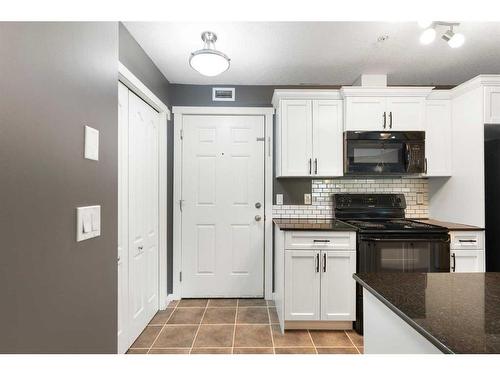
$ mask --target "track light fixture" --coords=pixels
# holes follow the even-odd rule
[[[433,21],[434,22],[426,21],[418,21],[419,26],[425,29],[422,33],[420,37],[420,43],[426,45],[431,44],[435,40],[437,33],[437,27],[444,27],[449,28],[441,36],[442,39],[446,41],[451,48],[456,48],[460,47],[464,44],[465,40],[465,36],[463,34],[454,32],[454,27],[461,25],[455,22]]]

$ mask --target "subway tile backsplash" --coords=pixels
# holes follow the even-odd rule
[[[407,218],[428,218],[428,180],[424,178],[411,178],[377,179],[362,178],[358,179],[313,179],[311,183],[312,205],[273,205],[273,217],[280,218],[329,218],[333,217],[332,204],[332,194],[337,193],[402,193],[405,195],[407,206],[405,214]],[[417,204],[417,193],[423,193],[423,204]]]

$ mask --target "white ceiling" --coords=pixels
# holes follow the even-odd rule
[[[144,22],[125,22],[126,27],[171,83],[190,84],[279,85],[316,84],[324,85],[351,84],[363,73],[387,73],[389,83],[393,85],[456,85],[482,73],[500,73],[500,23],[470,22],[462,23],[456,30],[466,34],[466,43],[461,48],[452,49],[443,41],[437,38],[432,45],[422,46],[418,40],[421,30],[416,22],[254,22],[220,23]],[[202,48],[201,32],[206,30],[214,31],[218,37],[216,47],[231,58],[231,68],[218,77],[206,78],[190,68],[188,61],[191,52]],[[381,35],[389,35],[388,41],[380,42],[376,41]]]

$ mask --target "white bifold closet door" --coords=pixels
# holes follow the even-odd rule
[[[119,83],[119,162],[118,263],[118,352],[124,352],[132,344],[158,310],[158,206],[159,202],[158,191],[159,165],[159,114],[151,107],[121,83]]]

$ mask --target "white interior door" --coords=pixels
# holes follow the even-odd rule
[[[182,277],[181,285],[182,297],[262,297],[264,282],[264,130],[264,116],[240,116],[190,115],[183,118],[182,169]]]
[[[159,136],[159,115],[156,111],[123,85],[119,83],[119,202],[118,279],[118,303],[119,311],[118,344],[120,353],[127,349],[147,325],[158,309],[158,228]]]

